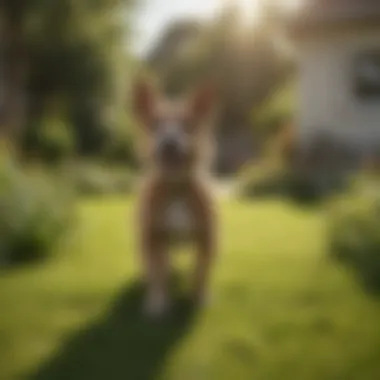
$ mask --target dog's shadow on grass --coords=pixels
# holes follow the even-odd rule
[[[142,285],[135,284],[120,295],[111,311],[95,325],[79,333],[66,343],[61,351],[57,353],[55,357],[46,363],[28,378],[32,380],[150,380],[158,378],[167,356],[170,352],[186,333],[190,326],[194,316],[194,311],[189,301],[178,296],[175,301],[175,309],[170,317],[163,321],[155,322],[144,319],[141,313]]]

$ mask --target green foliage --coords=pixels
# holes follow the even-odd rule
[[[40,154],[47,162],[58,162],[72,155],[74,151],[75,147],[74,137],[71,129],[69,125],[59,118],[50,117],[42,120],[37,139],[37,143]]]
[[[6,92],[10,94],[17,93],[31,100],[28,104],[28,109],[24,123],[26,134],[42,134],[47,142],[43,154],[54,155],[59,150],[67,148],[69,137],[57,136],[63,132],[47,132],[41,120],[45,115],[50,113],[50,99],[60,98],[64,100],[67,113],[67,122],[71,125],[77,151],[84,155],[96,154],[104,148],[104,144],[107,140],[107,128],[111,122],[107,118],[106,114],[110,105],[116,105],[120,108],[124,108],[123,95],[123,88],[126,84],[130,65],[129,53],[126,49],[130,22],[128,17],[134,1],[124,0],[112,0],[82,1],[60,0],[54,1],[38,0],[25,2],[8,2],[1,8],[5,30],[4,34],[16,40],[19,45],[4,56],[10,61],[5,60],[4,64],[6,71],[4,78]],[[13,83],[12,78],[20,78],[19,72],[12,74],[12,67],[18,70],[20,66],[24,67],[24,62],[19,62],[26,51],[28,59],[28,70],[22,82]],[[5,113],[13,111],[5,109]]]
[[[239,192],[241,196],[249,198],[273,196],[283,196],[296,202],[305,203],[313,203],[324,199],[329,196],[332,189],[323,187],[319,178],[315,177],[310,173],[306,174],[288,165],[281,163],[274,164],[270,162],[263,161],[255,165],[248,165],[246,169],[239,175],[240,179]]]
[[[352,189],[343,195],[339,197],[332,203],[330,211],[329,230],[331,253],[333,257],[353,269],[364,283],[372,288],[380,289],[380,194],[379,190],[380,186],[379,180],[365,179],[355,183]]]
[[[27,175],[12,160],[4,159],[0,165],[0,260],[5,263],[25,262],[49,256],[53,247],[72,224],[74,216],[74,202],[69,192],[65,192],[64,184],[57,179],[39,175]]]
[[[77,169],[74,175],[74,186],[80,195],[98,196],[109,195],[124,195],[128,194],[133,190],[134,184],[134,176],[129,167],[113,167],[94,164],[83,164]]]
[[[104,157],[106,161],[112,165],[115,164],[123,164],[134,168],[137,164],[137,160],[135,148],[135,137],[134,132],[136,128],[134,120],[125,111],[121,115],[114,124],[113,129],[109,131],[109,140],[107,145],[105,148]]]
[[[242,197],[249,197],[247,198],[256,197],[278,195],[285,195],[287,191],[287,173],[283,168],[260,164],[253,164],[246,167],[243,172],[239,176],[239,192]]]
[[[310,155],[310,148],[306,154],[301,152],[299,148],[294,127],[290,124],[286,124],[280,130],[273,134],[266,137],[262,156],[256,164],[248,164],[245,169],[241,173],[240,177],[241,181],[241,195],[249,197],[263,195],[278,195],[285,196],[295,201],[300,202],[312,203],[322,201],[337,193],[344,191],[347,187],[347,182],[349,176],[337,168],[330,170],[325,166],[313,166],[308,159]],[[318,157],[324,157],[319,152]]]
[[[256,130],[266,135],[276,133],[286,124],[293,120],[295,109],[295,99],[294,86],[292,82],[291,82],[275,91],[273,95],[257,109],[253,110],[252,120]]]
[[[236,123],[249,124],[251,110],[259,105],[288,77],[292,65],[291,61],[278,46],[275,41],[274,27],[278,26],[277,21],[266,13],[262,18],[263,24],[256,20],[254,25],[242,26],[238,8],[234,5],[226,7],[212,22],[190,22],[186,20],[182,24],[177,22],[169,26],[167,32],[155,47],[149,59],[149,64],[162,80],[164,89],[178,93],[186,90],[202,79],[213,79],[219,91],[218,98],[223,128],[233,128]]]

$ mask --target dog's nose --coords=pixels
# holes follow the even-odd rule
[[[176,141],[172,140],[168,140],[161,144],[161,151],[162,155],[165,160],[173,160],[177,159],[180,155],[181,154],[181,150],[179,145]]]

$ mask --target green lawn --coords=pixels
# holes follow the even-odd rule
[[[222,205],[223,229],[222,250],[214,279],[214,303],[206,310],[195,314],[187,310],[184,296],[190,256],[178,256],[181,284],[174,289],[178,307],[170,320],[161,324],[150,324],[141,319],[138,308],[140,292],[136,280],[132,203],[115,200],[87,201],[81,208],[81,226],[74,239],[60,248],[59,253],[53,261],[39,266],[19,269],[0,275],[0,379],[67,380],[231,380],[260,379],[311,380],[315,379],[370,380],[380,379],[380,304],[376,298],[365,295],[350,275],[326,260],[322,212],[296,209],[281,202],[244,203],[230,202]]]

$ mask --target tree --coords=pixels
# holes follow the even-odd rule
[[[191,38],[180,33],[176,39],[166,37],[172,35],[173,31],[180,31],[184,28],[177,24],[169,27],[169,31],[156,46],[154,50],[156,56],[166,57],[158,63],[154,60],[147,61],[162,81],[164,89],[178,93],[188,89],[192,84],[205,78],[212,78],[219,90],[220,110],[220,119],[218,123],[220,134],[226,141],[234,139],[236,135],[244,136],[240,140],[251,140],[253,148],[254,133],[252,135],[252,109],[258,109],[288,77],[292,69],[292,61],[285,53],[278,41],[278,31],[282,26],[276,9],[272,3],[262,10],[262,17],[253,24],[243,27],[240,18],[239,9],[233,5],[225,8],[216,19],[210,22],[197,23],[193,21],[197,28],[197,33],[191,33]],[[169,44],[171,53],[169,57],[164,54]],[[230,149],[226,144],[219,149],[225,152]],[[186,45],[184,50],[184,42],[186,38]]]
[[[226,124],[239,122],[245,124],[249,120],[252,107],[266,99],[281,82],[286,79],[291,67],[291,63],[277,44],[276,35],[279,20],[273,7],[266,7],[260,21],[245,28],[241,27],[238,7],[230,6],[223,11],[214,21],[208,24],[191,21],[177,22],[169,27],[167,32],[154,48],[154,54],[149,56],[148,63],[156,72],[166,89],[176,88],[176,92],[181,92],[197,79],[200,80],[205,77],[212,78],[216,81],[222,98],[224,119]]]
[[[27,128],[38,128],[38,122],[33,122],[43,116],[53,99],[59,98],[66,106],[70,121],[74,126],[75,133],[80,151],[89,152],[99,149],[99,144],[103,141],[106,130],[104,126],[108,121],[107,116],[110,112],[110,106],[122,103],[116,99],[122,96],[119,79],[124,73],[124,68],[128,58],[125,52],[125,38],[128,33],[128,25],[122,16],[130,10],[132,3],[128,0],[84,0],[80,1],[62,0],[51,1],[45,0],[26,1],[16,0],[4,0],[0,7],[4,32],[3,44],[4,56],[5,98],[3,123],[3,129],[12,135],[23,126]],[[17,112],[23,107],[29,116],[23,119],[16,117],[24,113]],[[25,97],[28,101],[27,108],[22,101]]]

